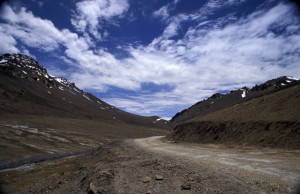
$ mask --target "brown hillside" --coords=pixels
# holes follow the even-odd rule
[[[203,116],[199,116],[175,127],[172,133],[167,137],[172,140],[177,141],[203,143],[220,143],[229,145],[269,147],[300,149],[300,85],[298,85],[261,97],[220,110]]]
[[[241,122],[258,121],[270,122],[287,121],[300,121],[300,85],[298,85],[279,91],[275,93],[258,98],[242,103],[234,105],[234,106],[221,110],[202,116],[195,117],[192,121],[218,121],[222,122],[227,121]]]

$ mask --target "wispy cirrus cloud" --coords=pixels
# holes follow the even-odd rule
[[[157,17],[161,17],[163,19],[167,19],[169,16],[169,12],[168,8],[169,9],[168,5],[166,5],[157,10],[153,12],[153,16]]]
[[[149,110],[154,105],[150,102],[156,102],[157,107],[163,106],[155,100],[165,101],[169,100],[170,104],[166,103],[163,107],[167,109],[173,106],[180,106],[183,101],[187,106],[198,100],[194,99],[202,99],[218,91],[234,89],[243,87],[244,85],[251,86],[259,82],[283,75],[291,75],[299,77],[300,62],[299,64],[300,34],[295,30],[300,27],[299,18],[293,14],[295,8],[286,4],[279,4],[266,10],[258,10],[244,18],[238,20],[230,15],[223,17],[211,22],[205,22],[200,25],[190,27],[182,38],[175,40],[171,38],[178,33],[178,26],[172,27],[168,36],[164,33],[170,29],[170,23],[166,28],[163,34],[155,39],[150,45],[130,50],[133,56],[130,60],[132,64],[146,64],[150,62],[154,67],[161,70],[165,74],[157,74],[154,84],[164,84],[175,85],[174,89],[163,93],[164,95],[157,96],[156,94],[150,95],[140,101],[138,98],[128,99],[124,102],[125,106],[131,101],[135,104],[135,108],[141,112]],[[124,100],[118,101],[119,107]],[[210,6],[216,8],[218,5],[212,4]],[[194,14],[185,17],[191,19]],[[175,100],[171,100],[173,96],[177,96]],[[112,99],[113,104],[118,99]],[[280,34],[276,31],[280,29]],[[142,80],[151,80],[144,78]]]
[[[157,10],[154,11],[152,15],[155,17],[160,18],[161,18],[163,22],[169,22],[166,20],[170,19],[171,16],[170,13],[171,12],[175,10],[177,5],[181,0],[175,0],[161,7]]]

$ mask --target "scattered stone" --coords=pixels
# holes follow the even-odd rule
[[[193,177],[189,177],[188,180],[190,181],[194,181],[194,178]]]
[[[143,183],[147,183],[151,181],[151,178],[149,176],[145,176],[147,177],[144,177],[142,181]]]
[[[98,192],[98,188],[91,182],[89,185],[88,194],[97,194]]]
[[[163,176],[159,175],[155,175],[155,180],[163,180]]]
[[[147,191],[146,194],[151,194],[151,191]]]
[[[182,185],[181,186],[182,190],[190,190],[191,188],[191,184],[187,182]]]
[[[112,179],[114,178],[114,174],[109,171],[105,170],[100,172],[100,176],[101,176]]]

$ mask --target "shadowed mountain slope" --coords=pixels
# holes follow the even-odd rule
[[[280,90],[291,87],[300,83],[299,81],[291,77],[282,76],[278,78],[270,80],[262,84],[257,85],[250,89],[246,87],[242,88],[238,90],[234,90],[227,94],[223,94],[217,93],[206,99],[198,102],[189,108],[182,111],[178,113],[170,120],[173,125],[176,125],[189,120],[195,117],[203,116],[210,113],[226,108],[230,107],[236,104],[248,101],[252,99],[260,97],[266,95],[271,94]]]
[[[174,141],[178,141],[204,143],[220,143],[229,145],[275,147],[293,149],[300,149],[300,86],[299,81],[286,77],[281,77],[254,87],[248,92],[244,89],[240,91],[234,91],[229,94],[213,98],[212,97],[199,103],[197,106],[202,108],[199,114],[184,122],[177,125],[173,130],[172,134],[167,137]],[[213,101],[221,105],[214,109],[203,105]],[[238,97],[243,95],[244,92],[247,95],[253,94],[253,98],[250,95],[249,99]],[[230,97],[238,99],[230,101]]]
[[[167,128],[166,121],[154,116],[152,117],[146,117],[133,114],[123,111],[97,98],[91,94],[85,92],[76,87],[75,83],[70,83],[64,78],[53,77],[48,74],[46,69],[39,65],[38,62],[27,56],[18,54],[6,54],[0,57],[0,105],[1,103],[0,112],[6,114],[42,115],[73,118],[81,118],[102,120],[109,121],[124,122],[130,124],[148,127]]]

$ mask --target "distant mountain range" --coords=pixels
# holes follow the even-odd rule
[[[123,111],[105,102],[91,94],[85,92],[77,87],[74,83],[70,83],[67,79],[60,77],[54,77],[48,74],[47,70],[32,58],[25,55],[17,54],[5,54],[0,56],[0,114],[7,114],[30,115],[50,115],[58,117],[79,118],[102,120],[106,122],[122,122],[134,125],[155,128],[168,128],[167,121],[156,116],[146,117],[133,114]]]

